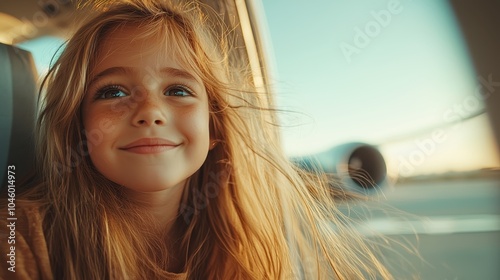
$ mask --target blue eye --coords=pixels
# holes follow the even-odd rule
[[[184,87],[180,86],[175,86],[166,90],[165,95],[168,96],[172,96],[183,97],[192,96],[192,91]]]
[[[97,92],[96,97],[96,99],[108,99],[113,98],[124,97],[128,95],[118,86],[107,86],[109,87],[105,87]]]

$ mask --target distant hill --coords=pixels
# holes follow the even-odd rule
[[[420,175],[408,177],[402,177],[398,178],[398,183],[422,182],[433,181],[446,181],[459,180],[482,179],[498,179],[500,182],[500,167],[493,167],[491,168],[487,168],[476,170],[467,171],[459,172],[450,172],[435,174],[430,174]]]

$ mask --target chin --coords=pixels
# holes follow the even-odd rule
[[[121,185],[132,191],[147,193],[152,192],[157,192],[175,188],[183,186],[185,182],[159,181],[149,182],[142,180],[142,181],[135,183],[137,184],[132,184],[129,182],[122,184]]]

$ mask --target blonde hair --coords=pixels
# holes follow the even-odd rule
[[[182,235],[182,240],[177,244],[185,257],[185,267],[188,279],[332,279],[391,279],[390,274],[365,242],[349,228],[336,206],[336,199],[343,194],[329,187],[325,176],[307,173],[299,169],[288,160],[281,148],[275,122],[275,111],[270,108],[253,86],[245,61],[238,58],[224,34],[207,28],[207,18],[197,4],[173,6],[163,1],[135,0],[103,7],[104,11],[81,27],[72,38],[44,81],[45,94],[41,100],[42,108],[39,119],[37,149],[42,183],[31,190],[31,198],[36,197],[44,210],[44,226],[54,276],[58,279],[76,279],[84,275],[86,279],[160,279],[165,276],[169,258],[169,248],[164,247],[158,237],[143,228],[152,220],[124,195],[121,188],[97,172],[88,156],[86,135],[103,131],[86,132],[81,120],[81,104],[88,85],[91,67],[100,43],[113,29],[125,24],[135,24],[152,31],[141,36],[164,36],[186,67],[201,77],[206,87],[210,105],[211,131],[219,143],[209,154],[203,166],[190,178],[182,200],[176,227]]]

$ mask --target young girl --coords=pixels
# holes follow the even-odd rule
[[[3,279],[175,279],[392,279],[389,273],[364,242],[348,228],[336,207],[336,198],[341,195],[329,187],[322,176],[305,173],[289,162],[281,149],[272,110],[252,85],[248,68],[228,45],[227,37],[210,29],[208,19],[197,5],[174,6],[162,1],[135,0],[103,7],[103,12],[81,27],[72,38],[44,81],[45,92],[42,97],[37,136],[39,179],[17,199],[16,256],[16,273],[3,269]]]

